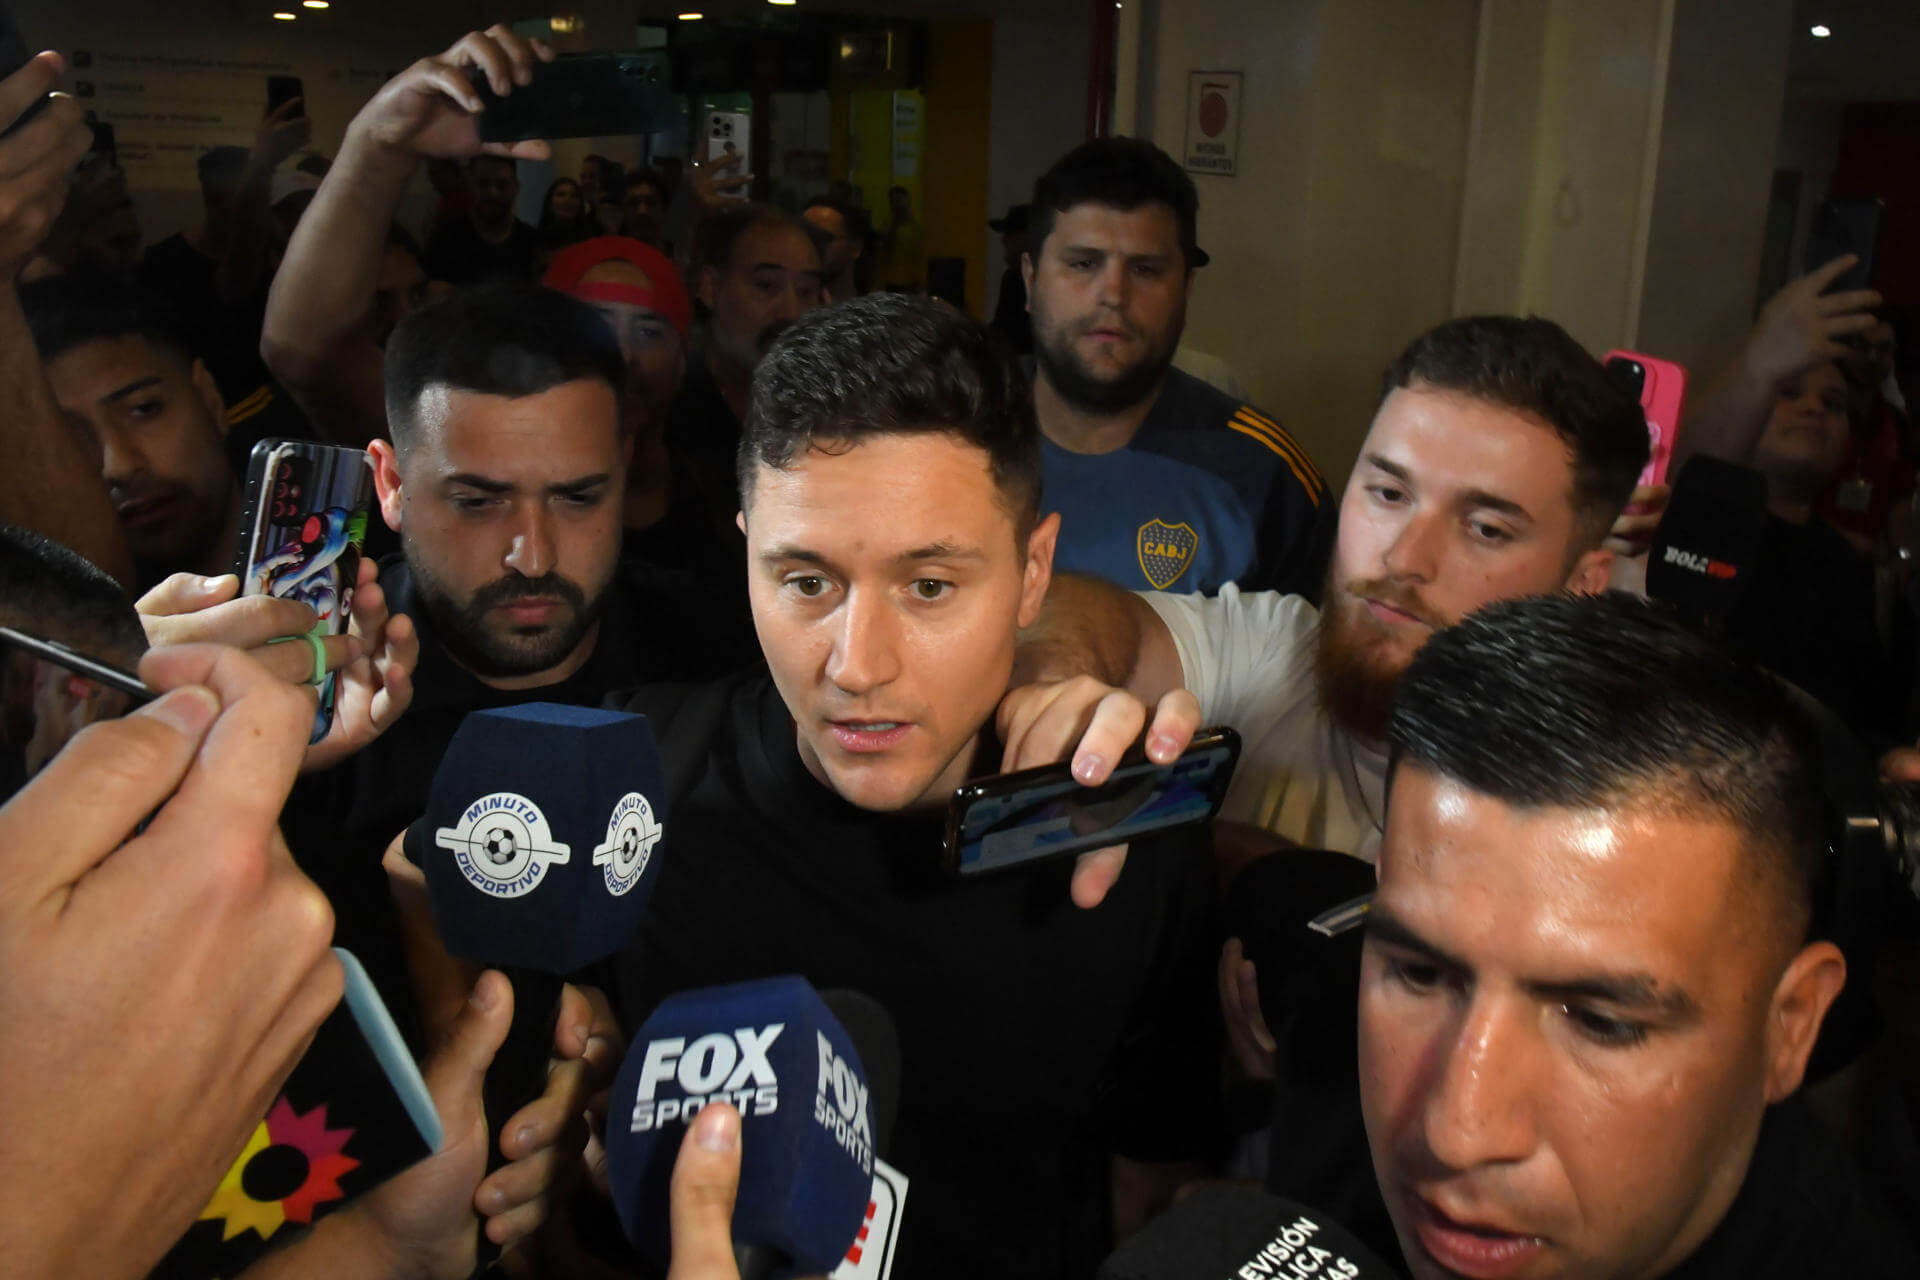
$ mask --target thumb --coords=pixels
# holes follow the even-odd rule
[[[487,1069],[507,1035],[511,1023],[513,996],[510,981],[495,969],[480,974],[463,1009],[445,1032],[445,1037],[425,1064],[423,1076],[449,1135],[462,1132],[472,1117],[480,1116],[483,1085]]]
[[[136,602],[137,613],[149,616],[169,616],[197,611],[232,598],[238,589],[238,578],[231,574],[208,577],[182,572],[170,575],[152,588]]]
[[[739,1181],[741,1157],[741,1120],[731,1105],[716,1103],[701,1110],[683,1138],[673,1171],[670,1192],[670,1220],[672,1259],[667,1280],[738,1280],[731,1240],[731,1220]]]

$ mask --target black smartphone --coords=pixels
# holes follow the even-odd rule
[[[941,862],[948,874],[967,877],[1072,855],[1211,820],[1225,797],[1241,750],[1241,736],[1229,727],[1201,729],[1181,756],[1169,765],[1154,764],[1138,748],[1123,758],[1106,784],[1088,788],[1072,778],[1068,762],[974,780],[959,787],[951,800]]]
[[[552,63],[535,63],[530,83],[500,97],[494,94],[485,76],[476,67],[468,72],[485,107],[476,122],[481,141],[499,143],[538,139],[644,134],[657,131],[669,124],[668,72],[664,61],[656,55],[595,53],[558,55]]]
[[[0,4],[0,78],[11,76],[31,61],[34,51],[28,47],[9,9]],[[9,136],[35,118],[47,105],[49,98],[43,95],[0,131],[0,139]]]
[[[267,115],[271,114],[289,101],[305,97],[301,78],[294,76],[276,75],[267,77]],[[302,117],[306,114],[303,100]]]
[[[263,440],[252,451],[234,566],[242,595],[270,595],[309,604],[318,617],[314,635],[342,635],[350,623],[352,596],[373,495],[371,470],[364,450],[305,441]],[[311,741],[319,742],[330,728],[333,715],[335,678],[330,674],[323,680]]]
[[[1856,254],[1859,261],[1827,286],[1827,293],[1871,289],[1878,240],[1884,216],[1884,203],[1878,199],[1827,199],[1816,208],[1809,229],[1803,271],[1811,271],[1845,254]]]

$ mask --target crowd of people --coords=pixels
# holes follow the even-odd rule
[[[1766,303],[1737,360],[1685,413],[1672,466],[1709,456],[1765,477],[1765,537],[1740,603],[1711,634],[1645,596],[1647,557],[1673,490],[1639,483],[1650,452],[1641,406],[1575,338],[1544,317],[1451,318],[1383,353],[1381,398],[1354,457],[1316,461],[1281,419],[1180,344],[1202,250],[1197,189],[1175,160],[1144,139],[1094,139],[1059,157],[994,225],[1010,262],[990,327],[927,295],[921,230],[900,187],[883,232],[842,192],[793,210],[740,198],[746,176],[718,163],[671,175],[591,157],[520,221],[518,163],[548,156],[547,142],[482,143],[473,74],[508,96],[553,52],[501,26],[417,62],[378,89],[319,164],[296,100],[267,115],[252,146],[202,156],[203,223],[140,252],[124,184],[65,97],[0,138],[0,376],[15,449],[0,481],[0,623],[139,674],[152,701],[12,648],[0,670],[0,1070],[9,1082],[0,1168],[0,1256],[21,1276],[141,1276],[162,1263],[230,1173],[347,981],[330,945],[356,956],[418,1061],[445,1138],[431,1155],[275,1243],[246,1276],[648,1275],[618,1231],[606,1169],[606,1095],[627,1040],[671,994],[780,973],[872,995],[898,1029],[902,1085],[884,1159],[911,1179],[891,1266],[901,1277],[1080,1277],[1196,1186],[1232,1179],[1329,1210],[1395,1268],[1417,1276],[1920,1275],[1920,908],[1884,862],[1842,860],[1827,722],[1838,719],[1892,783],[1916,783],[1911,557],[1916,447],[1899,367],[1903,317],[1824,263]],[[542,1093],[509,1117],[485,1114],[482,1082],[514,1019],[512,986],[449,955],[403,845],[467,716],[536,702],[643,712],[671,792],[650,898],[628,945],[563,988]],[[935,866],[950,795],[972,778],[1052,763],[1099,787],[1132,750],[1170,765],[1204,725],[1237,729],[1243,750],[1216,822],[995,876],[951,880]],[[253,445],[273,437],[364,449],[374,501],[346,632],[319,640],[309,603],[243,593],[234,571]],[[687,1125],[672,1186],[672,1280],[730,1280],[741,1117],[717,1104]],[[0,83],[0,127],[47,97],[64,68],[45,53]],[[399,225],[408,187],[423,173],[439,199],[427,227]],[[1361,928],[1308,930],[1304,919],[1365,893]]]

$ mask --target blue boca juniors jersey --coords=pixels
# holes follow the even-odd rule
[[[1274,419],[1173,367],[1153,407],[1127,447],[1104,454],[1077,454],[1043,439],[1045,470],[1044,510],[1060,512],[1062,523],[1054,569],[1100,577],[1129,589],[1213,593],[1230,581],[1247,590],[1273,589],[1306,596],[1317,603],[1333,538],[1337,501],[1305,451]]]

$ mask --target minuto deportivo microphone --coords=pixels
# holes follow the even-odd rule
[[[636,930],[656,875],[666,818],[664,781],[654,738],[643,716],[567,705],[532,703],[468,714],[455,734],[433,778],[426,814],[405,833],[405,855],[423,869],[436,927],[449,952],[462,960],[502,969],[514,984],[513,1026],[487,1074],[485,1095],[492,1163],[498,1161],[497,1135],[508,1118],[544,1088],[563,977],[620,950]]]
[[[870,1198],[877,1147],[876,1110],[891,1114],[892,1101],[876,1102],[876,1090],[851,1037],[820,995],[801,977],[785,976],[679,993],[663,1001],[634,1036],[612,1092],[605,1137],[614,1203],[630,1242],[664,1270],[669,1262],[669,1190],[673,1166],[689,1121],[707,1105],[726,1101],[740,1112],[742,1164],[731,1232],[743,1277],[826,1274],[845,1258],[863,1223]],[[894,1095],[893,1082],[882,1081],[882,1092]]]
[[[1185,1197],[1129,1239],[1100,1266],[1096,1280],[1320,1280],[1375,1280],[1397,1274],[1346,1230],[1318,1210],[1245,1186],[1214,1184]]]
[[[1671,498],[1648,553],[1647,595],[1674,608],[1683,620],[1717,632],[1749,588],[1761,554],[1767,519],[1765,478],[1757,471],[1702,455],[1690,459],[1677,476]]]

